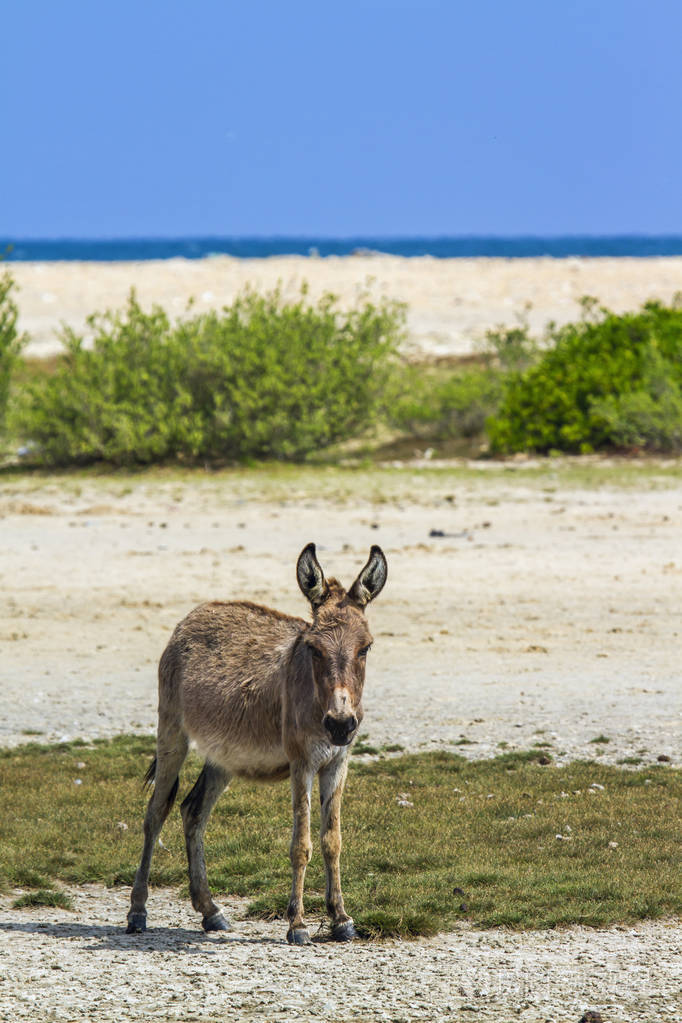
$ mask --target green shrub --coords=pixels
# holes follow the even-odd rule
[[[405,367],[387,414],[389,423],[422,439],[471,438],[483,433],[487,418],[497,409],[502,393],[501,374],[489,368],[479,368],[442,371],[416,366]]]
[[[452,438],[473,438],[483,434],[486,422],[497,410],[502,399],[506,374],[527,367],[537,356],[537,347],[529,335],[527,325],[491,330],[486,333],[486,340],[476,360],[464,359],[447,367],[437,363],[433,365],[406,365],[394,378],[393,389],[386,416],[389,423],[422,439],[440,440]]]
[[[0,432],[3,428],[8,399],[11,379],[20,351],[25,339],[19,335],[17,328],[18,310],[12,294],[15,288],[15,283],[9,272],[5,271],[0,277]]]
[[[527,369],[510,373],[506,379],[504,396],[499,409],[488,422],[487,429],[493,451],[508,452],[521,450],[583,452],[612,447],[639,448],[666,451],[679,450],[682,446],[682,307],[650,302],[635,314],[617,315],[603,309],[598,315],[588,303],[584,319],[554,331],[554,345]]]
[[[132,292],[125,310],[90,317],[95,339],[87,349],[81,336],[66,328],[61,335],[67,352],[55,371],[27,381],[16,411],[15,427],[34,448],[38,461],[55,465],[104,460],[117,464],[146,463],[170,458],[235,460],[272,458],[296,459],[362,432],[374,418],[401,334],[404,312],[395,302],[376,307],[368,303],[348,312],[340,312],[333,295],[325,295],[314,308],[305,302],[305,289],[296,303],[285,303],[278,291],[262,297],[248,290],[221,312],[198,315],[172,325],[162,308],[144,312]]]
[[[518,327],[499,327],[486,331],[485,340],[482,350],[483,359],[488,367],[495,367],[505,374],[523,371],[536,362],[539,356],[538,343],[530,336],[528,324],[524,320]],[[547,330],[550,337],[553,324],[549,323]]]

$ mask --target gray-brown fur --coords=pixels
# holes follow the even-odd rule
[[[387,576],[386,560],[379,547],[373,545],[368,562],[347,592],[335,579],[326,580],[316,557],[314,544],[308,544],[297,560],[297,579],[313,610],[312,623],[248,602],[214,602],[200,605],[178,624],[159,663],[159,718],[156,759],[146,778],[155,782],[144,822],[145,844],[132,891],[127,932],[144,931],[151,859],[158,836],[176,796],[179,771],[192,741],[207,762],[181,808],[187,847],[191,898],[206,930],[230,929],[223,914],[210,895],[202,840],[209,814],[233,776],[269,781],[291,776],[293,823],[291,848],[292,890],[288,911],[288,941],[302,945],[310,940],[303,919],[303,881],[312,848],[310,838],[310,795],[315,775],[320,779],[321,841],[327,876],[326,902],[336,940],[348,940],[355,935],[352,919],[345,913],[339,871],[341,802],[349,751],[363,717],[362,700],[366,656],[371,640],[363,609],[382,590]]]

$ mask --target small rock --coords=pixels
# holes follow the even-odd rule
[[[464,896],[465,894],[464,890],[460,887],[456,887],[452,890],[454,895]]]
[[[600,1012],[596,1010],[587,1010],[580,1019],[579,1023],[604,1023],[603,1018]]]
[[[657,756],[657,761],[660,762],[667,763],[671,762],[671,757],[665,754],[662,754]]]
[[[541,755],[537,761],[540,765],[547,765],[552,762],[550,757],[546,755]]]

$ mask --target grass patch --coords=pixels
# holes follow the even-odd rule
[[[360,738],[359,738],[352,747],[351,752],[354,755],[377,755],[381,752],[380,748]]]
[[[244,467],[219,468],[182,468],[176,465],[118,469],[103,465],[56,471],[33,468],[0,467],[3,496],[41,497],[50,486],[70,496],[92,495],[92,501],[117,501],[125,497],[146,496],[152,487],[159,500],[174,500],[188,485],[206,501],[223,507],[227,490],[231,499],[269,505],[273,502],[333,501],[342,505],[356,505],[358,493],[377,506],[408,502],[417,507],[434,507],[438,501],[449,508],[458,488],[487,506],[496,506],[505,500],[521,501],[534,500],[551,483],[559,493],[574,490],[670,490],[682,484],[682,459],[576,457],[543,457],[504,463],[468,462],[444,466],[378,465],[368,461],[342,465],[321,461],[314,465],[266,462]]]
[[[607,744],[610,742],[610,738],[604,735],[605,734],[601,734],[589,740],[589,743],[594,744]]]
[[[353,762],[344,801],[342,865],[346,903],[363,935],[430,935],[464,918],[479,927],[547,928],[576,923],[598,926],[682,914],[682,892],[679,885],[680,770],[658,764],[634,771],[590,762],[541,766],[536,750],[471,763],[456,754],[437,752]],[[131,884],[140,853],[145,796],[140,783],[153,751],[152,738],[129,736],[90,744],[28,745],[0,752],[0,782],[4,797],[4,824],[0,841],[0,876],[5,886],[34,887],[38,899],[55,883]],[[290,885],[289,845],[291,820],[289,785],[265,786],[236,781],[214,810],[207,834],[206,856],[214,892],[250,897],[254,915],[282,916]],[[178,809],[173,810],[152,867],[152,884],[186,886],[186,861]],[[317,840],[307,876],[305,902],[311,915],[323,912],[324,872]],[[181,778],[180,799],[192,784],[200,763],[192,759]]]
[[[74,906],[71,898],[62,892],[51,889],[37,889],[39,890],[29,892],[16,899],[12,904],[15,909],[27,907],[57,907],[69,910],[73,910]]]

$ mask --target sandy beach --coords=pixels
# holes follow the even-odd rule
[[[294,256],[244,260],[221,256],[198,260],[178,259],[132,263],[12,263],[11,270],[19,287],[20,327],[30,335],[29,354],[46,355],[60,349],[56,334],[61,322],[88,334],[85,320],[89,313],[122,306],[133,286],[144,306],[159,303],[173,316],[181,316],[192,297],[197,311],[221,308],[246,286],[268,291],[280,285],[285,298],[295,298],[306,281],[312,301],[328,290],[336,293],[344,306],[352,305],[364,292],[374,299],[395,299],[407,304],[408,350],[428,355],[466,354],[472,351],[491,326],[516,324],[523,315],[538,336],[550,320],[564,324],[580,315],[579,299],[588,294],[618,312],[635,309],[648,299],[669,300],[682,289],[682,258],[516,259],[460,259],[408,258],[365,254],[356,256],[316,258]]]

